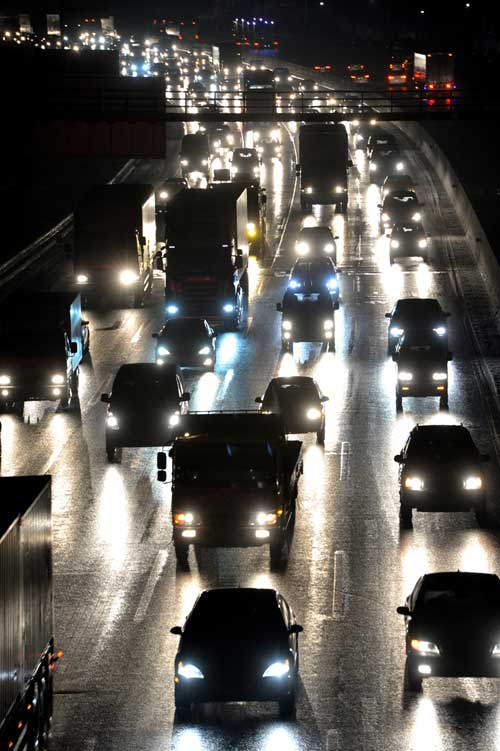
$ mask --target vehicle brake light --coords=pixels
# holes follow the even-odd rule
[[[392,80],[394,79],[394,75],[388,75],[387,78],[388,80]]]
[[[369,74],[365,74],[364,77],[365,79],[369,79],[370,77],[370,75]]]
[[[447,89],[451,89],[452,87],[452,83],[446,83],[445,86]]]

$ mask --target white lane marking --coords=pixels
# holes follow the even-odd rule
[[[339,731],[335,729],[331,729],[327,731],[327,736],[326,751],[340,751]]]
[[[144,323],[140,325],[136,332],[131,339],[131,344],[135,345],[139,340],[141,336],[142,332],[145,327],[146,323],[144,321]]]
[[[223,399],[233,378],[234,374],[234,369],[230,368],[226,373],[223,382],[217,395],[217,399]]]
[[[60,443],[56,449],[52,452],[46,464],[40,473],[43,475],[47,473],[55,462],[56,462],[66,445],[68,438]]]
[[[342,620],[345,616],[345,593],[343,588],[346,568],[346,553],[342,550],[338,550],[334,552],[333,596],[332,609],[332,617],[336,620]]]
[[[157,583],[161,575],[168,558],[168,549],[165,548],[160,550],[157,555],[151,570],[136,612],[133,619],[135,623],[139,623],[143,621],[147,611]]]
[[[340,468],[340,480],[345,481],[349,479],[350,471],[350,442],[346,441],[342,441],[341,445]]]

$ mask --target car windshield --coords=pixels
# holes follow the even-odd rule
[[[439,304],[436,300],[423,300],[416,299],[412,300],[403,300],[398,302],[395,308],[393,315],[394,317],[399,319],[406,318],[413,318],[418,319],[422,317],[428,318],[439,319],[443,317],[443,312]]]
[[[278,400],[283,407],[294,404],[307,402],[311,404],[317,404],[319,400],[317,391],[313,384],[304,383],[302,384],[297,384],[292,383],[288,384],[282,384],[277,387],[277,394]]]
[[[406,207],[410,207],[417,204],[417,200],[416,195],[408,191],[399,191],[399,192],[391,194],[385,198],[384,203],[384,208],[387,209]]]
[[[427,577],[423,584],[418,600],[418,606],[446,606],[472,607],[491,606],[500,607],[500,582],[497,577],[492,575],[469,574],[453,575],[439,575]]]
[[[178,395],[175,378],[165,378],[160,368],[158,368],[158,373],[146,372],[142,373],[138,371],[117,376],[113,385],[112,395],[113,401],[124,402],[132,402],[135,404],[147,405],[159,401],[178,401]]]
[[[175,454],[176,480],[197,485],[203,484],[208,487],[239,487],[243,485],[255,487],[264,487],[276,479],[276,456],[272,445],[265,441],[255,444],[244,442],[222,442],[188,441],[177,445]]]
[[[265,637],[285,631],[285,624],[277,604],[275,592],[271,590],[243,590],[213,590],[208,593],[203,593],[185,624],[185,633],[189,636],[206,636],[223,638],[243,636],[248,637],[253,635]]]
[[[185,339],[189,344],[189,340],[203,338],[207,336],[207,332],[203,321],[197,320],[196,319],[190,320],[173,319],[167,323],[160,334],[161,338],[168,339]]]
[[[478,452],[467,429],[455,428],[438,429],[433,427],[419,430],[412,436],[408,449],[407,455],[408,459],[423,459],[441,462],[461,461],[467,458],[474,459],[478,457]]]
[[[333,237],[331,232],[329,228],[317,227],[313,227],[311,228],[306,228],[301,231],[299,237],[299,242],[303,241],[313,243],[323,243],[333,242]]]

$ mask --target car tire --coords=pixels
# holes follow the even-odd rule
[[[317,443],[321,445],[324,445],[325,441],[325,427],[323,426],[317,433]]]
[[[277,571],[282,571],[286,569],[289,557],[289,544],[287,531],[285,531],[279,539],[275,542],[270,543],[270,561],[271,569]]]
[[[400,524],[402,528],[407,529],[412,528],[412,508],[407,506],[400,502],[400,508],[399,512]]]
[[[106,451],[109,464],[110,463],[121,464],[122,460],[122,448],[111,445],[106,445]]]
[[[405,669],[405,674],[404,678],[405,684],[405,688],[409,691],[413,693],[422,693],[423,687],[423,681],[422,677],[411,668],[407,662]]]
[[[192,718],[192,708],[191,704],[179,702],[175,701],[175,710],[177,719],[182,722],[189,722]]]
[[[290,342],[284,341],[282,341],[281,345],[281,349],[282,353],[286,353],[291,351],[291,347]]]
[[[174,547],[176,559],[177,563],[181,566],[187,566],[188,562],[189,545],[185,544],[186,543],[178,542],[174,541]]]
[[[447,395],[445,396],[441,396],[440,399],[440,409],[447,410],[448,410],[449,405],[448,402],[448,397]]]
[[[403,410],[403,404],[402,397],[398,395],[396,397],[396,411],[398,412],[402,412]]]
[[[479,525],[483,527],[487,525],[488,517],[487,511],[486,500],[483,500],[474,507],[474,514]]]
[[[280,718],[285,719],[294,719],[296,712],[296,699],[295,692],[279,699],[279,712]]]

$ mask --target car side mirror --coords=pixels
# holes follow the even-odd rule
[[[181,402],[187,402],[189,401],[191,397],[190,392],[183,392],[179,400]]]
[[[157,453],[157,469],[160,470],[166,470],[167,466],[167,456],[166,452],[162,451],[161,451]]]
[[[108,393],[104,393],[102,394],[101,395],[101,399],[100,397],[101,402],[108,404],[110,403],[110,396]]]
[[[157,332],[151,334],[152,338],[157,339],[159,338],[159,333],[155,333]]]
[[[325,403],[325,402],[329,401],[329,397],[325,395],[323,395],[322,397],[321,395],[320,401],[321,403]]]
[[[452,361],[453,359],[453,354],[450,352],[448,352],[447,355],[447,359],[448,361]]]
[[[377,204],[377,208],[381,209],[383,208],[382,204]]]
[[[480,461],[483,462],[489,462],[491,459],[490,455],[486,453],[480,455]]]
[[[391,313],[387,312],[389,313],[385,313],[385,318],[391,318]]]
[[[179,626],[175,626],[171,628],[170,631],[171,634],[181,636],[182,634],[182,628]]]
[[[295,166],[295,172],[296,176],[300,176],[301,172],[301,168],[300,164],[297,163]]]
[[[398,606],[396,610],[397,614],[405,616],[410,616],[411,613],[410,612],[409,608],[406,606]]]
[[[71,354],[77,354],[78,350],[78,346],[77,342],[71,342],[70,346],[70,350]]]
[[[254,401],[258,404],[262,404],[263,402],[263,398],[259,396],[257,397],[256,397]]]
[[[276,306],[276,310],[279,312],[283,312],[282,303],[277,303]]]
[[[290,626],[289,631],[290,634],[298,634],[303,632],[303,626],[302,626],[298,624],[294,624]]]
[[[339,240],[340,239],[339,236],[334,236],[334,240]]]
[[[394,461],[398,463],[403,463],[403,456],[400,454],[398,454],[394,456]]]
[[[347,167],[352,167],[353,165],[353,161],[350,159],[348,159],[347,165],[349,166]]]
[[[81,325],[84,326],[88,326],[90,322],[87,320],[81,319]]]

